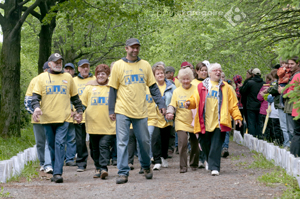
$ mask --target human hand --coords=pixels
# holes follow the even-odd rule
[[[110,117],[109,118],[113,121],[117,120],[116,119],[116,114],[112,114],[108,116]]]
[[[166,115],[166,119],[169,120],[173,120],[174,116],[172,113],[167,113]]]
[[[242,121],[240,120],[236,120],[235,122],[236,126],[238,123],[240,128],[242,125]]]
[[[41,121],[39,119],[40,115],[42,115],[42,112],[40,108],[36,108],[34,111],[33,116],[32,116],[34,121],[37,122]]]
[[[167,109],[163,108],[161,110],[160,108],[160,112],[164,117],[166,114],[166,110]]]
[[[186,101],[184,107],[185,105],[185,107],[187,110],[190,105],[190,101]]]
[[[82,114],[76,113],[74,118],[77,122],[78,124],[81,123],[82,119]]]
[[[278,93],[280,93],[281,94],[284,87],[278,86]]]

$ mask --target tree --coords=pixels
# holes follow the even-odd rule
[[[2,28],[3,34],[3,43],[0,56],[0,68],[1,90],[0,123],[0,131],[2,137],[20,136],[20,61],[21,39],[21,28],[24,22],[28,16],[39,4],[43,0],[36,0],[26,9],[22,15],[22,11],[25,5],[31,1],[29,0],[5,0],[5,3],[0,3],[0,7],[4,12],[4,14],[0,14],[0,24]]]

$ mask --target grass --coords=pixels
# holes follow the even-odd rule
[[[0,197],[1,198],[8,198],[10,194],[9,192],[4,192],[4,188],[2,187],[1,186]]]
[[[35,143],[35,139],[32,126],[31,124],[27,127],[21,130],[21,137],[13,137],[5,139],[1,138],[0,139],[0,144],[1,142],[0,149],[0,161],[3,160],[7,160],[16,155],[20,152],[23,151],[28,148],[32,147]]]
[[[20,179],[25,178],[29,182],[33,179],[31,178],[35,178],[39,176],[39,172],[37,171],[40,166],[39,167],[39,162],[38,160],[36,161],[31,161],[26,164],[28,165],[25,165],[23,170],[22,171],[20,175],[13,176],[13,177],[8,180],[8,182],[11,182],[20,181]]]

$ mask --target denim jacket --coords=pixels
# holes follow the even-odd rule
[[[162,97],[165,102],[166,107],[168,107],[168,106],[170,103],[172,98],[173,92],[176,88],[177,87],[168,80],[166,79],[164,80],[166,84],[166,88]],[[168,122],[170,122],[173,120],[167,120],[166,118],[164,119]]]

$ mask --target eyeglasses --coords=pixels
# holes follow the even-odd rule
[[[218,69],[214,69],[216,70],[212,70],[212,72],[216,72],[214,73],[218,72],[222,73],[222,70]]]

